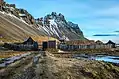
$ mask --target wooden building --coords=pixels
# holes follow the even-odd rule
[[[56,49],[57,48],[57,44],[55,40],[51,41],[48,41],[48,48],[52,48]]]
[[[43,47],[42,48],[43,50],[50,49],[56,49],[57,47],[57,41],[55,40],[50,40],[48,41],[44,41],[42,44]]]
[[[80,41],[77,40],[75,41],[69,41],[65,43],[62,43],[58,45],[58,48],[62,50],[74,50],[87,49],[109,49],[114,47],[115,45],[116,44],[112,42],[108,42],[107,44],[102,43],[104,42],[99,41],[99,40],[95,42],[91,40],[90,42],[90,40],[86,41],[82,41],[78,40]]]
[[[115,43],[110,40],[105,44],[108,45],[113,48],[117,47],[116,46],[116,43]]]
[[[4,47],[9,49],[9,50],[22,51],[34,51],[38,50],[38,43],[34,41],[30,36],[25,42],[21,43],[6,43],[5,42]]]

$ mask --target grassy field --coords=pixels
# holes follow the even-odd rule
[[[18,56],[18,55],[26,53],[27,52],[23,52],[13,51],[2,52],[4,51],[0,52],[0,58],[6,58],[14,56]]]

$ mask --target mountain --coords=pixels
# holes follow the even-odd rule
[[[43,38],[40,40],[45,40],[48,36],[53,37],[58,39],[73,40],[85,40],[83,33],[78,26],[78,25],[71,22],[68,22],[66,21],[64,16],[60,13],[61,14],[56,14],[56,12],[52,12],[52,13],[42,18],[35,19],[27,10],[21,9],[16,8],[16,5],[14,4],[9,4],[4,1],[5,0],[0,0],[0,42],[4,42],[19,41],[23,40],[29,37],[35,37],[33,38],[38,39]]]
[[[67,22],[64,16],[65,15],[60,14],[62,13],[57,14],[56,12],[52,12],[52,13],[47,15],[47,16],[40,18],[36,19],[36,21],[38,25],[42,25],[43,26],[39,28],[41,28],[50,36],[60,39],[73,40],[85,40],[83,33],[80,29],[78,25],[79,24],[75,24],[71,22]]]

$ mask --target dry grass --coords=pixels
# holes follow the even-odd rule
[[[54,54],[48,53],[47,52],[48,57],[47,62],[50,62],[48,63],[47,63],[49,71],[51,71],[56,78],[53,79],[119,79],[119,67],[117,66],[112,65],[114,64],[102,62],[98,61],[90,60],[85,60],[81,59],[81,60],[70,58],[58,58],[54,56],[52,55]]]
[[[17,56],[25,53],[27,52],[22,52],[12,51],[9,51],[5,52],[0,52],[0,58],[6,58],[14,56]]]

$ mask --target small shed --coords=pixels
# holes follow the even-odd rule
[[[52,48],[56,49],[57,48],[56,44],[57,45],[55,40],[51,41],[48,41],[48,48]]]
[[[115,48],[116,43],[115,43],[110,40],[105,44],[107,45],[111,45],[112,48]]]
[[[48,42],[46,41],[45,40],[42,44],[42,50],[45,51],[48,47]]]
[[[53,49],[51,48],[56,49],[57,47],[57,43],[59,43],[55,40],[50,40],[48,41],[44,41],[42,44],[42,49],[45,50],[48,48]]]

